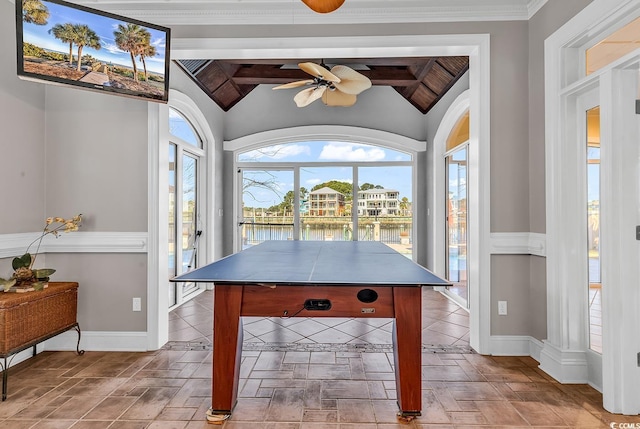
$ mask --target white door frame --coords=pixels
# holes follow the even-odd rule
[[[548,337],[541,352],[541,368],[563,383],[589,383],[603,391],[603,406],[612,413],[640,414],[640,368],[636,365],[640,348],[640,317],[639,266],[639,245],[635,238],[635,225],[640,224],[639,148],[638,117],[635,112],[640,51],[633,52],[590,76],[585,76],[584,58],[586,49],[618,28],[640,15],[640,3],[636,0],[596,0],[545,41],[545,151],[547,254],[547,321]],[[576,129],[580,95],[594,88],[599,91],[601,111],[601,211],[603,344],[601,386],[597,386],[598,370],[586,337],[587,300],[580,299],[586,289],[583,250],[587,243],[579,238],[584,232],[576,220],[585,216],[585,209],[576,196],[576,181],[587,180],[579,175],[583,158],[576,151],[584,149],[584,140],[580,141],[580,131]]]
[[[478,170],[471,173],[476,189],[469,190],[470,198],[469,204],[478,208],[474,213],[477,238],[468,251],[476,256],[468,268],[470,277],[475,274],[477,280],[471,288],[470,345],[479,353],[490,354],[490,323],[491,315],[490,298],[491,294],[490,279],[490,112],[490,34],[451,34],[444,35],[331,37],[263,38],[176,38],[172,40],[171,56],[174,60],[196,58],[236,59],[241,58],[340,58],[457,55],[469,56],[470,118],[470,144],[476,148],[482,147],[482,151],[469,155],[478,157]]]

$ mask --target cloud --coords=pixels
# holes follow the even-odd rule
[[[325,160],[351,161],[364,162],[382,161],[385,157],[385,152],[380,148],[357,144],[333,142],[325,145],[320,153],[319,158]]]
[[[243,160],[258,160],[262,158],[281,159],[296,156],[301,154],[310,155],[310,149],[307,145],[289,144],[284,145],[280,144],[277,145],[266,147],[247,152],[241,156]]]

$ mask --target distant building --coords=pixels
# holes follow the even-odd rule
[[[400,214],[400,206],[399,193],[397,190],[387,189],[375,189],[375,188],[358,192],[358,216],[396,216]]]
[[[340,216],[344,214],[345,208],[345,195],[328,187],[323,187],[323,188],[310,192],[309,197],[309,216]]]
[[[300,201],[300,215],[305,216],[309,214],[309,200],[307,199],[303,199],[301,200]]]

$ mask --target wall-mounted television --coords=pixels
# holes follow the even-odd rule
[[[17,72],[20,78],[42,82],[64,85],[158,102],[168,102],[169,76],[170,29],[118,15],[59,0],[16,0]]]

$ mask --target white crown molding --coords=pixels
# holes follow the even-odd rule
[[[528,11],[528,19],[530,19],[546,4],[548,0],[530,0],[527,5]]]
[[[394,0],[391,6],[389,1],[379,0],[349,0],[338,10],[329,14],[317,14],[308,9],[301,1],[291,0],[255,0],[251,1],[233,0],[72,0],[73,3],[161,25],[264,25],[390,23],[496,21],[527,20],[548,1],[546,0]]]
[[[44,237],[38,253],[147,253],[148,234],[144,232],[74,232],[69,234],[61,233],[58,238],[50,235]],[[0,235],[0,258],[15,257],[23,254],[29,245],[39,238],[40,233],[20,233],[18,234],[8,234]],[[36,251],[33,244],[30,249],[32,254]]]

